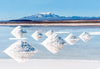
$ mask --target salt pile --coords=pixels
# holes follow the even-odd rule
[[[55,33],[54,33],[41,43],[43,46],[47,48],[50,52],[54,54],[60,51],[66,44],[66,42],[60,37]]]
[[[22,26],[20,26],[16,27],[11,33],[17,38],[21,38],[24,37],[24,36],[27,32],[20,27]]]
[[[68,42],[66,43],[70,43],[68,44],[73,45],[80,39],[73,34],[71,34],[69,35],[64,39]]]
[[[87,32],[83,32],[79,37],[85,42],[86,42],[92,38],[92,36]]]
[[[35,40],[39,40],[43,37],[43,33],[39,31],[36,31],[36,32],[32,34],[32,36]]]
[[[52,30],[49,30],[45,35],[48,37],[54,33]]]
[[[13,44],[5,50],[4,51],[4,52],[15,60],[19,62],[24,62],[28,60],[35,52],[36,54],[36,52],[35,48],[34,48],[25,41],[18,40],[18,41]]]

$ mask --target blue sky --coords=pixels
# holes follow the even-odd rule
[[[0,0],[0,20],[4,20],[13,19],[20,18],[26,16],[34,15],[35,14],[45,12],[49,12],[60,15],[65,16],[100,16],[100,0]]]

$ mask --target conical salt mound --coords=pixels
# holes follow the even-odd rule
[[[50,52],[54,54],[60,51],[66,44],[66,43],[62,38],[57,35],[57,34],[54,33],[41,43],[43,46],[47,48]]]
[[[34,31],[36,32],[32,34],[32,37],[36,40],[40,40],[43,36],[42,32],[38,31]]]
[[[92,38],[92,36],[87,32],[83,32],[79,37],[85,42],[86,42]]]
[[[34,48],[28,44],[28,43],[24,41],[19,40],[13,44],[8,48],[5,50],[4,51],[4,52],[15,60],[19,62],[24,62],[28,60],[35,52],[36,54],[36,52],[35,48]]]
[[[54,33],[52,30],[49,30],[45,35],[48,37]]]
[[[73,34],[71,34],[69,35],[64,39],[68,42],[66,43],[70,43],[68,44],[73,45],[80,39]]]
[[[16,27],[11,33],[17,38],[21,38],[24,37],[24,36],[27,32],[20,27],[22,26],[20,26]]]

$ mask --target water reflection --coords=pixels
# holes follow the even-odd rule
[[[28,60],[34,53],[36,53],[35,47],[34,49],[30,44],[29,44],[25,41],[23,39],[24,36],[27,32],[22,28],[20,27],[22,26],[19,26],[14,29],[13,30],[11,33],[17,38],[13,38],[13,39],[17,39],[17,42],[14,43],[9,47],[5,50],[4,51],[5,53],[15,60],[19,62],[24,62]]]
[[[18,41],[14,43],[9,47],[5,50],[4,51],[5,53],[15,60],[19,62],[24,62],[28,60],[35,52],[36,54],[36,49],[34,48],[25,41],[23,40],[18,40]]]
[[[27,28],[18,26],[19,27],[16,27],[21,29],[18,31],[17,29],[17,31],[19,34],[18,33],[18,37],[14,36],[17,38],[12,38],[18,41],[13,44],[18,43],[20,49],[21,48],[26,49],[20,46],[23,46],[20,44],[26,42],[26,39],[25,42],[23,38],[24,36],[27,32],[31,34],[28,34],[27,37],[27,41],[29,44],[30,45],[35,46],[36,48],[36,49],[34,47],[33,47],[35,50],[33,51],[34,53],[29,54],[30,53],[28,51],[24,52],[23,55],[20,54],[22,52],[18,53],[20,50],[19,48],[19,51],[17,53],[19,56],[15,54],[16,57],[12,57],[12,55],[8,55],[10,56],[16,60],[17,59],[19,59],[23,61],[25,61],[24,58],[27,59],[25,58],[29,59],[30,58],[28,57],[37,58],[66,58],[64,59],[69,58],[67,59],[72,58],[90,58],[85,54],[88,54],[88,56],[93,56],[92,54],[93,52],[99,54],[99,52],[98,52],[92,49],[95,49],[90,47],[94,47],[93,45],[95,45],[98,49],[100,48],[98,48],[100,44],[97,41],[96,44],[97,44],[96,46],[94,42],[94,44],[92,42],[96,41],[95,40],[99,40],[99,38],[93,38],[95,39],[91,41],[88,42],[90,43],[85,43],[78,40],[79,39],[78,36],[82,33],[84,32],[78,32],[77,34],[77,31],[72,32],[69,32],[68,30],[68,27],[67,30],[67,31],[66,31],[66,29],[58,31],[59,30],[54,31],[56,30],[51,31],[53,30],[46,30],[44,33],[44,31],[42,32],[38,30],[37,33],[38,34],[33,35],[38,38],[39,38],[37,42],[36,39],[34,38],[33,38],[30,36],[36,32],[36,30],[32,31],[29,31],[29,29]],[[14,54],[14,53],[16,50],[15,51],[16,47],[13,51],[12,49],[9,49],[10,52],[6,51],[7,49],[5,51],[5,53],[11,54],[11,52],[12,50],[13,52],[14,50],[13,54]],[[67,42],[66,40],[63,40],[70,35],[70,33],[73,33],[73,34],[69,39]],[[37,55],[33,56],[37,48],[39,50],[36,54]],[[66,33],[56,33],[56,31],[59,32],[63,32],[61,31],[65,32],[64,31],[67,32],[68,31],[67,35]],[[28,53],[29,55],[29,57],[27,56],[23,56],[26,53],[26,54]],[[73,44],[68,44],[67,45],[68,41],[70,41],[70,43],[71,43]],[[13,45],[12,43],[13,47],[15,47],[14,45]],[[62,28],[61,26],[60,30]],[[89,34],[88,34],[89,36],[91,35]],[[30,37],[31,39],[28,38]],[[72,46],[69,45],[74,45]],[[54,55],[51,54],[53,53]],[[25,31],[26,29],[27,31]],[[19,32],[22,32],[20,33],[19,33]],[[22,59],[23,57],[23,60]]]

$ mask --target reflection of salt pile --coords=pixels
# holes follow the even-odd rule
[[[54,33],[45,40],[41,43],[44,47],[45,47],[51,52],[55,54],[56,53],[62,49],[66,44],[66,43],[62,38],[57,35],[57,34]]]
[[[79,37],[85,42],[86,42],[92,38],[92,36],[87,32],[83,32]]]
[[[32,37],[36,40],[40,40],[43,36],[43,35],[40,31],[36,31],[36,32],[32,34]]]
[[[70,34],[70,35],[65,38],[65,39],[70,45],[74,45],[74,43],[75,43],[80,39],[78,38],[73,34]]]
[[[4,52],[14,59],[19,62],[24,62],[28,60],[36,51],[35,48],[34,48],[28,44],[28,43],[24,41],[19,40],[13,44],[8,48],[4,51]]]
[[[21,38],[24,37],[24,36],[27,32],[22,29],[21,26],[16,27],[11,33],[17,38]]]
[[[49,37],[51,35],[54,33],[52,30],[49,30],[45,35]]]

